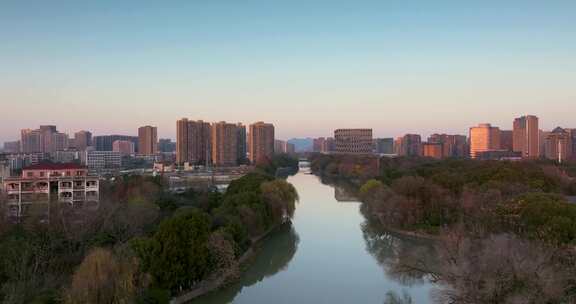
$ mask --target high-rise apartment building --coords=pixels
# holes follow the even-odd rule
[[[322,146],[321,151],[323,153],[331,153],[335,151],[336,149],[336,143],[334,138],[332,137],[327,137],[325,141]]]
[[[24,153],[35,153],[44,152],[42,144],[42,133],[38,130],[27,129],[23,129],[21,132],[21,151]]]
[[[247,164],[248,161],[247,156],[247,135],[246,126],[241,123],[237,123],[237,146],[238,144],[237,151],[238,155],[237,156],[237,163],[240,164]]]
[[[281,153],[291,154],[295,153],[295,145],[283,140],[275,140],[275,146],[274,150],[276,154]]]
[[[541,156],[545,156],[546,146],[546,140],[547,136],[552,132],[548,131],[539,130],[539,148],[540,154]]]
[[[172,153],[176,151],[176,143],[172,142],[172,140],[170,139],[159,139],[158,144],[158,150],[159,152],[168,153]]]
[[[522,153],[522,158],[538,158],[540,155],[539,130],[539,122],[538,117],[529,115],[530,116],[523,116],[515,119],[513,126],[513,151]]]
[[[92,139],[93,145],[96,151],[113,151],[113,142],[119,140],[125,140],[130,141],[134,144],[136,153],[138,150],[138,145],[139,139],[137,136],[115,135],[104,135],[102,136],[94,136]]]
[[[568,132],[571,139],[572,145],[572,149],[573,153],[572,158],[574,160],[576,160],[576,129],[564,129]]]
[[[478,126],[470,128],[470,154],[471,158],[476,159],[478,158],[479,154],[485,152],[501,150],[500,141],[500,131],[498,127],[494,127],[490,124],[479,124]]]
[[[399,156],[422,156],[422,145],[421,136],[417,134],[407,134],[400,138],[396,142],[397,146],[396,151]]]
[[[437,159],[441,159],[445,157],[444,145],[442,143],[426,142],[427,143],[422,143],[423,155],[425,157],[433,158]]]
[[[3,152],[6,153],[19,153],[21,148],[21,144],[20,141],[12,141],[10,142],[4,142],[3,148]]]
[[[369,154],[373,152],[373,146],[372,129],[338,129],[334,131],[335,147],[335,151],[338,153],[350,153],[365,154]]]
[[[274,153],[278,154],[283,153],[287,153],[285,152],[286,148],[286,141],[282,140],[275,140],[274,149]]]
[[[57,131],[56,126],[49,125],[45,125],[36,130],[27,129],[21,130],[21,151],[24,153],[53,153],[58,151],[67,150],[69,143],[68,135]]]
[[[188,162],[188,119],[184,118],[177,121],[176,126],[177,131],[176,144],[176,161],[179,165]]]
[[[374,139],[374,149],[375,153],[382,154],[394,154],[394,139],[392,138],[378,138]]]
[[[313,152],[322,152],[322,149],[325,144],[326,139],[324,137],[320,137],[318,138],[314,138],[313,141]]]
[[[188,163],[192,165],[211,165],[211,127],[209,123],[201,120],[193,121],[184,118],[177,121],[177,134],[176,151],[177,153],[176,160],[178,164]]]
[[[39,130],[41,134],[42,150],[42,152],[47,153],[53,152],[54,151],[53,144],[53,135],[58,132],[56,126],[52,125],[42,125]]]
[[[335,142],[334,138],[330,137],[321,137],[319,138],[314,138],[312,141],[312,150],[313,152],[324,153],[330,153],[335,151]]]
[[[513,131],[511,130],[500,130],[500,148],[503,150],[510,151],[514,151],[513,140]]]
[[[250,157],[249,158],[252,164],[256,164],[267,159],[271,158],[274,153],[274,148],[275,132],[274,125],[272,124],[261,122],[257,122],[249,126],[248,145]]]
[[[113,142],[113,152],[118,152],[123,156],[127,156],[135,154],[135,146],[133,142],[132,141],[122,140],[117,140]]]
[[[432,134],[434,135],[429,136],[428,141],[430,143],[438,143],[442,144],[442,153],[444,158],[464,158],[469,156],[469,149],[468,144],[467,137],[463,135]]]
[[[76,132],[74,135],[74,144],[75,148],[79,151],[84,151],[89,147],[92,145],[92,133],[88,131],[82,130],[83,131]]]
[[[138,129],[139,147],[138,154],[143,155],[154,155],[158,153],[157,127],[149,126],[144,126],[139,128]]]
[[[572,158],[574,153],[573,148],[572,137],[569,131],[562,128],[558,127],[548,134],[545,139],[545,154],[546,158],[557,161],[561,163],[567,160]]]
[[[69,147],[69,138],[68,134],[62,133],[56,132],[58,133],[52,133],[51,144],[49,148],[50,149],[49,151],[50,153],[54,153],[58,151],[63,151],[68,149]]]
[[[211,127],[212,134],[211,132],[212,163],[216,166],[236,166],[238,163],[238,135],[237,124],[223,122],[213,123]]]

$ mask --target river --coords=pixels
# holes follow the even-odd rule
[[[305,169],[288,179],[296,188],[300,196],[292,226],[287,226],[274,233],[264,242],[255,259],[237,282],[223,289],[193,300],[192,304],[210,304],[233,303],[247,304],[320,303],[384,303],[388,293],[393,292],[399,295],[406,294],[412,299],[412,303],[431,303],[431,290],[435,287],[424,278],[418,278],[396,275],[391,271],[396,263],[404,258],[403,252],[421,250],[423,256],[427,256],[431,246],[423,241],[393,235],[374,229],[368,225],[359,210],[360,204],[344,190],[338,187],[322,184],[316,176],[309,174]]]

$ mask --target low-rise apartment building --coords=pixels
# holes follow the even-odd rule
[[[76,205],[83,205],[86,203],[99,201],[99,181],[98,177],[89,175],[86,167],[71,163],[65,164],[42,163],[23,168],[21,176],[6,178],[3,182],[3,188],[6,198],[7,215],[11,217],[20,217],[28,215],[28,210],[36,205],[43,204],[49,204],[55,202],[68,203],[73,206]]]

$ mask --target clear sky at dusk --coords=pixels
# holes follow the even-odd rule
[[[157,125],[160,137],[175,137],[175,119],[182,118],[251,122],[262,120],[275,123],[278,137],[327,136],[337,127],[371,127],[377,136],[395,136],[409,132],[428,134],[435,132],[466,133],[471,125],[487,121],[509,130],[515,116],[528,113],[539,116],[544,130],[559,126],[576,128],[576,1],[534,1],[530,0],[468,1],[415,0],[411,1],[250,1],[246,0],[224,1],[46,1],[0,0],[0,142],[18,139],[20,128],[34,128],[41,124],[57,124],[61,131],[72,132],[85,128],[96,134],[136,134],[138,125]]]

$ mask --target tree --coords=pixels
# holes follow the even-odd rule
[[[208,248],[212,257],[214,261],[216,271],[223,272],[231,272],[233,277],[237,277],[240,273],[239,266],[235,254],[234,241],[231,236],[227,234],[224,230],[219,230],[212,233],[209,238],[208,243]]]
[[[137,239],[132,242],[134,250],[143,261],[143,268],[153,276],[156,284],[162,287],[178,292],[190,287],[206,277],[214,268],[214,264],[207,246],[211,228],[211,221],[208,215],[198,210],[191,210],[162,222],[153,237],[149,239]]]
[[[489,236],[484,239],[476,240],[454,235],[461,235],[461,233],[449,233],[440,249],[440,271],[436,274],[439,281],[449,287],[440,291],[437,299],[439,303],[461,303],[466,304],[489,303],[567,303],[571,302],[568,291],[573,287],[572,282],[573,278],[568,269],[559,262],[558,250],[520,239],[515,236],[507,234]]]
[[[299,162],[298,158],[288,154],[282,153],[275,154],[270,158],[266,158],[261,160],[256,164],[257,168],[270,175],[275,176],[279,169],[283,168],[286,169],[292,173],[297,172],[299,168]]]
[[[412,299],[408,293],[404,292],[401,296],[396,293],[391,291],[387,293],[384,302],[384,304],[411,304],[413,303]]]
[[[253,192],[260,193],[260,185],[264,182],[271,181],[275,179],[271,176],[266,174],[256,172],[252,172],[244,176],[231,182],[226,190],[225,197],[233,195],[244,192]]]
[[[520,234],[530,238],[561,245],[564,244],[576,244],[576,205],[567,203],[562,197],[553,194],[531,193],[519,197],[503,205],[499,212],[506,227]]]
[[[138,271],[138,260],[130,256],[124,259],[117,258],[110,250],[101,248],[95,248],[87,255],[72,277],[72,283],[70,287],[65,290],[64,295],[65,303],[108,303],[121,304],[133,302],[142,280]]]
[[[375,179],[371,179],[364,183],[360,189],[360,195],[363,201],[372,201],[382,200],[383,198],[382,193],[385,189],[385,185],[381,182]]]
[[[293,185],[283,180],[278,179],[273,181],[263,183],[261,186],[261,190],[263,198],[272,214],[273,220],[276,223],[282,223],[292,218],[295,210],[295,203],[298,199],[298,194]]]

